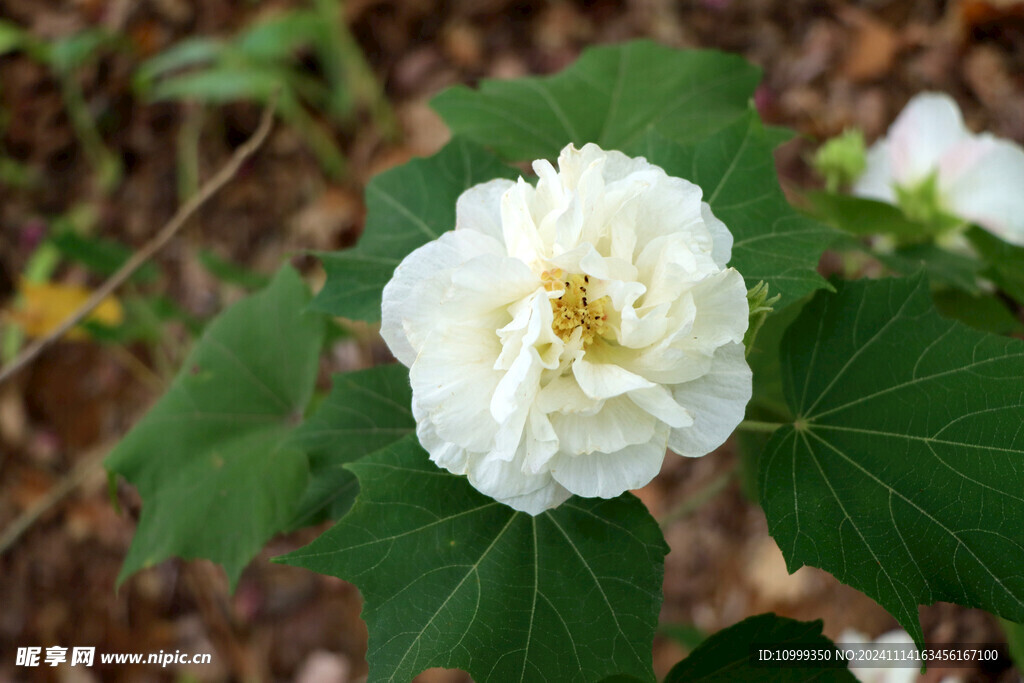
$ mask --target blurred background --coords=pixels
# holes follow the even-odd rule
[[[266,145],[179,235],[79,328],[0,388],[0,681],[357,681],[366,677],[366,637],[357,590],[344,582],[268,561],[313,539],[323,528],[275,538],[247,569],[233,595],[220,569],[206,562],[168,561],[114,586],[141,504],[124,483],[115,488],[120,510],[111,504],[102,458],[163,392],[204,324],[290,259],[315,286],[323,277],[309,252],[353,245],[364,224],[362,189],[372,174],[442,147],[449,133],[426,103],[448,85],[558,71],[589,45],[646,37],[677,47],[717,48],[740,53],[765,70],[755,103],[768,122],[792,127],[801,135],[776,155],[784,187],[815,183],[806,160],[819,141],[856,126],[871,140],[882,133],[912,94],[942,90],[958,99],[970,127],[1024,142],[1024,3],[1012,0],[866,0],[858,2],[787,0],[0,0],[0,354],[8,363],[27,342],[55,326],[134,251],[140,248],[256,128],[263,103],[280,87],[276,126]],[[706,634],[769,609],[797,619],[823,618],[830,638],[852,627],[873,638],[897,625],[870,600],[818,570],[804,568],[791,576],[735,469],[737,443],[712,455],[695,461],[669,457],[660,478],[638,493],[663,525],[669,545],[661,632],[655,644],[655,669],[661,676]],[[213,663],[190,666],[17,667],[18,647],[95,646],[98,652],[210,652]],[[992,616],[940,603],[921,610],[925,632],[930,642],[992,642],[1004,639]],[[319,388],[328,389],[330,374],[390,360],[373,329],[340,325],[322,362]],[[928,673],[927,681],[952,673],[968,681],[1018,681],[1008,657],[980,668]],[[417,681],[467,681],[459,672],[431,670]]]

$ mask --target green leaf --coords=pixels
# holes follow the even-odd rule
[[[0,56],[15,51],[20,50],[33,43],[34,39],[30,33],[20,26],[12,22],[0,20]]]
[[[133,85],[137,90],[144,92],[153,85],[154,80],[165,74],[185,68],[206,64],[216,61],[225,53],[226,47],[224,41],[208,38],[192,38],[183,41],[144,62],[137,68],[133,77]]]
[[[575,63],[556,75],[508,80],[484,80],[476,92],[460,85],[445,91],[433,99],[432,104],[455,134],[465,136],[495,150],[509,161],[553,158],[570,142],[580,146],[591,141],[606,149],[625,150],[634,146],[652,129],[673,140],[697,141],[746,113],[749,101],[760,78],[760,70],[737,56],[711,51],[679,51],[648,41],[633,41],[625,44],[587,48]]]
[[[895,272],[907,275],[911,275],[924,268],[931,282],[940,285],[946,285],[973,294],[979,293],[978,277],[981,273],[983,265],[973,257],[949,251],[933,243],[925,243],[898,248],[890,253],[869,252],[885,266]]]
[[[985,609],[1015,621],[1024,621],[1024,451],[1024,393],[1024,342],[981,333],[936,315],[925,277],[845,284],[835,296],[819,293],[785,334],[781,348],[786,397],[797,418],[774,434],[760,463],[761,500],[770,528],[792,572],[804,564],[820,567],[881,603],[922,646],[924,637],[917,617],[918,605],[942,600]]]
[[[1009,244],[988,232],[973,226],[967,233],[968,239],[988,265],[984,274],[991,279],[1005,292],[1019,303],[1024,304],[1024,247]]]
[[[804,197],[810,202],[813,213],[821,220],[849,233],[861,236],[888,234],[912,240],[931,239],[928,227],[907,218],[898,207],[885,202],[849,195],[819,191],[806,193]]]
[[[730,264],[743,275],[749,289],[762,280],[769,283],[769,295],[781,294],[782,298],[775,307],[779,310],[814,290],[829,286],[816,270],[821,254],[834,238],[833,230],[796,212],[787,202],[778,185],[772,153],[775,141],[768,135],[754,112],[748,111],[746,116],[701,141],[685,146],[676,144],[655,133],[648,134],[638,149],[650,162],[662,167],[669,175],[684,178],[700,186],[714,214],[727,225],[735,240]]]
[[[285,528],[306,485],[308,473],[306,457],[286,440],[310,399],[317,370],[323,326],[322,317],[302,312],[309,297],[304,284],[292,268],[284,267],[267,289],[239,302],[211,322],[169,390],[106,459],[106,468],[125,477],[138,488],[143,500],[142,516],[118,580],[171,556],[208,559],[223,564],[233,584],[244,566],[271,535]]]
[[[627,494],[612,500],[572,498],[559,507],[532,518],[478,493],[468,482],[434,466],[412,435],[349,466],[359,479],[361,493],[350,513],[312,544],[281,559],[285,562],[354,582],[364,597],[364,615],[369,631],[370,681],[408,680],[428,667],[464,668],[477,681],[596,681],[620,673],[652,682],[651,648],[660,604],[665,545],[657,525],[637,498]]]
[[[286,61],[293,57],[295,52],[301,48],[313,45],[316,41],[321,28],[321,20],[318,14],[310,10],[297,10],[281,13],[260,22],[243,33],[232,44],[248,58],[267,62]]]
[[[666,624],[659,625],[658,632],[661,635],[667,637],[687,650],[693,650],[708,638],[708,634],[703,630],[691,624],[684,623]]]
[[[1024,333],[1024,324],[1013,315],[1004,302],[995,296],[978,294],[974,295],[955,289],[945,289],[933,293],[933,299],[937,309],[943,316],[961,321],[979,330],[1004,335]]]
[[[198,253],[198,260],[204,268],[222,282],[236,285],[249,290],[262,288],[267,285],[270,279],[267,275],[244,267],[221,257],[211,250],[202,248]]]
[[[187,72],[169,77],[154,83],[148,94],[150,100],[193,99],[203,102],[219,104],[243,100],[267,101],[275,91],[283,88],[286,92],[281,96],[286,97],[289,84],[288,74],[276,69],[240,64],[214,65],[202,70]]]
[[[119,242],[96,237],[87,237],[67,228],[56,233],[51,240],[65,257],[80,263],[95,273],[102,275],[113,275],[132,255],[132,250]],[[153,282],[159,275],[159,271],[153,263],[146,263],[132,274],[129,280],[139,283]]]
[[[768,613],[748,618],[711,636],[687,657],[672,668],[664,683],[689,683],[697,681],[720,681],[762,683],[800,683],[806,681],[856,683],[857,679],[845,666],[789,667],[756,666],[751,663],[751,653],[756,646],[772,646],[823,648],[835,647],[833,643],[822,634],[823,621],[801,622]]]
[[[1004,619],[1000,619],[999,621],[1007,640],[1008,648],[1012,659],[1018,672],[1024,672],[1024,624],[1016,623]]]
[[[381,312],[381,293],[400,261],[414,249],[454,228],[456,200],[461,193],[474,185],[496,178],[516,178],[518,173],[478,146],[456,137],[434,156],[415,160],[375,176],[366,187],[367,217],[365,231],[357,247],[346,251],[319,254],[328,276],[326,284],[313,302],[314,308],[339,316],[368,321],[379,321]]]
[[[88,29],[68,37],[57,40],[49,45],[49,60],[52,67],[60,73],[69,73],[83,64],[98,50],[103,47],[114,44],[119,39],[104,29]]]
[[[398,363],[345,374],[334,375],[331,393],[314,415],[294,433],[292,443],[307,454],[310,464],[310,483],[298,507],[293,524],[294,528],[317,523],[325,519],[339,519],[349,510],[359,490],[355,475],[343,466],[382,448],[415,431],[415,423],[411,411],[411,389],[406,368]]]

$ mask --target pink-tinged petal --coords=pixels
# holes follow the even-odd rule
[[[971,135],[965,125],[959,108],[955,101],[947,95],[939,93],[923,93],[914,97],[899,115],[889,131],[888,140],[892,177],[896,184],[902,186],[912,186],[921,182],[937,169],[940,158],[952,147]]]
[[[1024,246],[1024,149],[1009,141],[986,137],[977,141],[972,145],[963,145],[952,151],[947,166],[961,169],[958,173],[948,172],[953,178],[943,194],[951,212],[984,228],[1011,244]]]
[[[711,367],[707,374],[696,380],[672,387],[673,398],[693,415],[693,426],[672,430],[667,446],[678,454],[690,457],[700,457],[719,447],[731,434],[744,417],[746,405],[752,395],[752,374],[744,356],[744,347],[740,344],[729,344],[718,349],[713,358]]]

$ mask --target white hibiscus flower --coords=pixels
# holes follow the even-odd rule
[[[667,447],[684,456],[701,456],[721,445],[742,419],[751,393],[751,376],[741,343],[749,320],[746,288],[738,271],[727,267],[733,236],[702,201],[700,188],[645,161],[589,144],[578,150],[570,145],[561,152],[557,170],[546,160],[535,161],[537,185],[498,179],[470,188],[457,200],[455,229],[407,255],[383,291],[382,334],[396,357],[409,367],[418,438],[434,462],[456,474],[465,474],[476,489],[512,507],[536,515],[574,495],[609,498],[646,484],[659,472]]]
[[[966,221],[974,223],[1012,244],[1024,245],[1024,149],[1015,143],[985,133],[974,135],[966,127],[956,102],[946,94],[924,93],[914,97],[896,119],[885,138],[875,143],[868,152],[866,169],[853,186],[854,194],[899,205],[910,218],[941,228]]]

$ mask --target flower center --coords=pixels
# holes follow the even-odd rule
[[[607,315],[606,308],[610,303],[609,297],[605,296],[592,300],[588,298],[589,276],[580,274],[565,275],[560,268],[543,272],[542,279],[547,290],[552,291],[564,287],[564,292],[559,298],[550,300],[553,316],[552,329],[563,341],[568,342],[577,328],[581,329],[581,337],[584,347],[589,346],[596,336],[602,336],[607,330]]]

